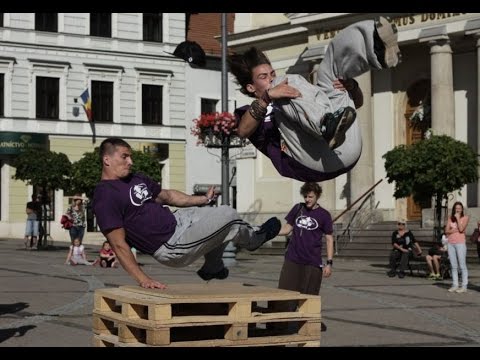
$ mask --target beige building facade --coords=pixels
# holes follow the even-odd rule
[[[15,172],[12,163],[22,148],[35,145],[66,154],[71,162],[79,160],[85,152],[90,152],[106,138],[112,136],[123,137],[134,149],[158,154],[159,165],[162,169],[162,186],[185,191],[185,144],[186,140],[185,121],[185,61],[171,55],[177,45],[185,39],[185,13],[151,14],[137,13],[0,13],[0,75],[2,96],[0,105],[0,237],[23,238],[26,218],[25,207],[35,190],[23,182],[11,179]],[[50,238],[56,240],[70,240],[60,225],[60,219],[69,203],[69,197],[60,190],[52,194],[49,230]],[[102,92],[101,98],[110,101],[90,123],[83,109],[80,96],[87,88],[93,102],[97,93]],[[87,232],[85,240],[103,239],[100,233]],[[47,99],[43,94],[46,90],[54,100],[54,106],[41,104]]]
[[[393,198],[394,186],[386,181],[383,154],[401,144],[410,144],[420,136],[411,126],[410,118],[419,105],[419,101],[430,97],[432,110],[431,127],[435,134],[446,134],[469,144],[476,152],[480,148],[479,110],[480,64],[480,13],[398,13],[381,15],[389,16],[398,28],[399,45],[403,56],[402,63],[394,69],[379,71],[373,70],[357,79],[364,93],[364,105],[358,111],[357,118],[361,127],[363,143],[362,155],[355,168],[348,173],[323,183],[322,205],[336,214],[340,213],[378,182],[371,202],[372,212],[371,221],[393,220],[401,216],[412,220],[423,219],[424,223],[431,224],[431,209],[424,209],[410,199],[398,199]],[[298,73],[313,81],[316,65],[321,62],[326,49],[332,38],[342,29],[354,22],[372,18],[372,14],[346,13],[300,13],[270,14],[251,13],[236,15],[235,32],[229,38],[229,46],[233,51],[241,52],[254,45],[267,54],[278,74]],[[237,177],[239,202],[238,211],[246,213],[256,212],[264,215],[277,214],[283,217],[294,204],[302,200],[299,194],[300,182],[280,177],[267,158],[257,151],[253,156],[237,161]],[[462,201],[474,218],[480,216],[478,209],[480,194],[477,184],[469,184],[458,193],[452,194],[450,205],[456,200]],[[237,92],[237,105],[249,104],[252,100]]]

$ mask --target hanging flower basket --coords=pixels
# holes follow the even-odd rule
[[[236,119],[234,115],[227,112],[220,113],[216,112],[217,113],[206,113],[193,120],[194,124],[190,132],[198,138],[197,145],[203,145],[210,148],[235,147],[241,147],[245,145],[245,140],[240,138],[236,133]]]

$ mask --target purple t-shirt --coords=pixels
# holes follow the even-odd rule
[[[322,238],[324,234],[333,234],[333,224],[331,214],[325,209],[321,207],[311,210],[307,209],[303,202],[294,206],[290,211],[285,218],[288,224],[293,226],[292,233],[285,256],[286,259],[292,262],[303,265],[310,265],[318,267],[322,265]]]
[[[281,150],[281,137],[278,129],[274,122],[274,111],[264,119],[259,125],[253,134],[249,138],[252,144],[261,152],[270,159],[272,163],[280,175],[301,181],[310,182],[319,182],[335,178],[339,175],[344,173],[354,167],[354,163],[348,168],[337,171],[328,173],[310,169],[291,157]],[[249,108],[248,104],[235,110],[235,114],[238,121]]]
[[[152,255],[159,249],[161,245],[168,241],[175,231],[176,225],[176,220],[169,208],[157,203],[155,199],[161,190],[161,186],[153,180],[142,174],[133,174],[124,179],[114,180],[101,180],[95,188],[93,200],[93,209],[99,226],[102,232],[118,228],[124,228],[126,233],[126,241],[132,246],[144,253]]]

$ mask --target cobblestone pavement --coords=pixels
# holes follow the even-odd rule
[[[386,268],[388,253],[383,264],[370,261],[335,259],[333,277],[324,280],[322,286],[322,320],[328,328],[321,336],[321,347],[368,346],[374,347],[395,346],[450,346],[475,347],[480,346],[480,269],[479,263],[469,264],[469,291],[465,294],[447,293],[451,281],[431,281],[419,276],[408,276],[402,279],[386,277]],[[95,267],[64,265],[68,244],[56,243],[54,249],[39,251],[27,251],[22,248],[23,241],[19,239],[0,239],[0,276],[2,280],[0,296],[0,347],[92,347],[91,317],[94,289],[135,284],[122,268],[106,269]],[[272,287],[276,287],[283,258],[276,256],[249,256],[241,254],[234,260],[229,259],[230,277],[226,281],[239,282]],[[195,283],[201,281],[195,272],[200,266],[199,262],[187,267],[178,269],[165,267],[157,263],[150,256],[139,255],[144,271],[156,279],[166,283]],[[98,246],[86,245],[87,253],[92,261],[99,250]]]

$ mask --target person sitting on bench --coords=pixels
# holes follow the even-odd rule
[[[397,223],[399,229],[393,231],[391,239],[393,249],[392,250],[390,256],[390,271],[386,274],[390,277],[395,277],[397,273],[396,271],[398,262],[400,259],[400,266],[398,274],[399,278],[405,278],[405,271],[407,268],[409,259],[414,256],[421,256],[422,250],[411,231],[407,229],[406,223],[406,219],[400,219]],[[414,247],[416,251],[414,255]]]
[[[443,256],[448,256],[447,249],[448,243],[448,239],[445,233],[443,233],[441,238],[439,242],[435,244],[430,248],[426,257],[426,261],[430,271],[430,274],[428,275],[428,279],[433,280],[441,280],[444,278],[441,274],[441,260]]]

